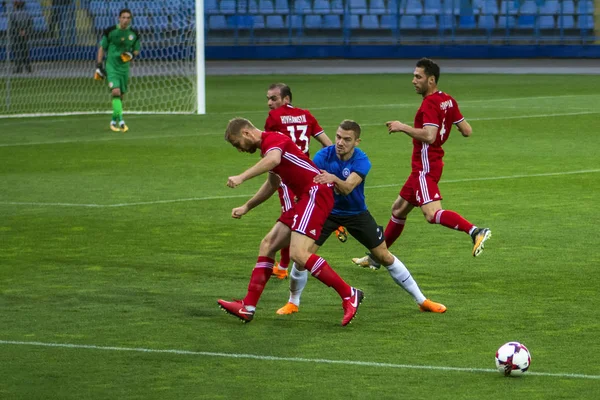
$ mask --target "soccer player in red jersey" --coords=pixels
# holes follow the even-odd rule
[[[333,144],[310,111],[292,106],[292,93],[290,87],[284,83],[274,83],[269,86],[267,93],[267,104],[270,110],[265,123],[265,131],[276,131],[288,135],[301,151],[310,157],[309,148],[311,138],[316,138],[324,148]],[[289,247],[284,247],[281,251],[280,263],[275,263],[272,274],[279,279],[287,278],[290,258],[289,253]],[[282,212],[289,210],[294,200],[295,196],[286,185],[280,185],[278,191]],[[337,232],[338,239],[344,242],[347,238],[347,234],[344,228],[340,227]]]
[[[461,113],[458,104],[454,98],[438,89],[437,85],[440,74],[440,67],[430,59],[424,58],[417,62],[412,81],[417,93],[423,96],[423,101],[415,117],[413,127],[398,121],[390,121],[386,123],[389,132],[403,132],[413,138],[412,171],[392,206],[392,215],[385,231],[386,243],[389,248],[401,234],[404,228],[407,216],[415,207],[419,207],[430,224],[438,224],[467,233],[471,236],[473,242],[472,255],[476,257],[482,252],[485,243],[491,236],[490,229],[477,227],[454,211],[442,209],[441,202],[442,198],[438,183],[442,175],[444,150],[442,146],[448,139],[453,123],[465,138],[472,134],[472,129]],[[363,266],[374,265],[373,260],[368,256],[352,259],[357,264]]]
[[[251,199],[242,206],[232,209],[232,218],[240,218],[252,209],[271,197],[282,183],[288,186],[298,198],[288,211],[282,214],[271,230],[262,240],[257,261],[251,275],[247,293],[243,300],[226,301],[221,299],[217,301],[221,308],[245,322],[249,322],[253,319],[257,303],[272,273],[275,253],[282,248],[289,245],[292,260],[300,266],[310,271],[313,276],[328,286],[333,287],[342,299],[343,315],[342,326],[346,325],[353,319],[364,296],[362,291],[349,286],[328,264],[324,259],[308,251],[319,236],[322,228],[334,204],[333,185],[313,183],[314,177],[321,173],[311,160],[284,134],[259,130],[249,120],[242,118],[233,118],[228,124],[224,138],[241,152],[254,153],[260,149],[262,159],[254,165],[239,175],[228,177],[227,186],[234,188],[254,177],[269,172],[268,179]]]

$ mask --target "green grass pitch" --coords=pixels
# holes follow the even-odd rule
[[[388,222],[390,206],[410,170],[411,140],[404,134],[388,135],[383,123],[394,118],[411,123],[420,102],[410,83],[411,75],[385,75],[208,77],[207,82],[207,116],[125,116],[131,131],[125,134],[109,132],[107,115],[0,120],[0,399],[304,399],[363,398],[386,399],[595,399],[600,398],[600,252],[598,195],[600,191],[599,76],[509,75],[441,75],[440,88],[455,96],[475,133],[467,140],[454,129],[446,145],[445,169],[441,184],[444,208],[459,212],[475,224],[492,228],[493,236],[480,258],[472,258],[469,236],[427,223],[417,209],[410,215],[403,235],[391,249],[410,269],[425,295],[448,306],[446,315],[420,313],[409,295],[396,286],[385,271],[362,270],[349,262],[364,251],[353,238],[343,245],[332,237],[319,252],[351,284],[365,290],[366,298],[355,321],[347,328],[339,327],[342,311],[337,294],[310,277],[298,314],[281,318],[274,312],[288,300],[287,282],[271,281],[264,292],[254,321],[246,326],[217,309],[216,299],[244,296],[260,241],[278,216],[279,204],[275,197],[240,220],[231,219],[230,211],[251,196],[265,178],[254,179],[233,190],[226,187],[226,179],[258,161],[258,155],[240,154],[222,139],[228,119],[244,115],[261,127],[266,117],[266,86],[280,80],[292,86],[296,106],[310,109],[332,138],[340,120],[351,118],[363,125],[362,147],[374,164],[366,183],[367,204],[380,225]],[[511,339],[525,343],[533,354],[531,372],[520,378],[506,378],[493,371],[495,349]]]

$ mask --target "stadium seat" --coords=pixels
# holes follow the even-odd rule
[[[289,14],[290,10],[288,3],[288,0],[276,0],[275,3],[275,13],[280,14]]]
[[[352,15],[348,15],[344,16],[344,23],[351,29],[359,29],[360,27],[360,19],[359,15],[355,15],[351,14]],[[349,16],[349,19],[346,18]]]
[[[537,15],[538,13],[538,7],[536,3],[532,0],[527,0],[521,5],[520,10],[520,12],[521,16],[526,15]]]
[[[255,15],[251,16],[253,23],[252,28],[256,30],[257,29],[264,29],[265,27],[265,19],[263,15]]]
[[[167,30],[169,27],[169,20],[167,16],[165,15],[161,15],[157,16],[152,16],[152,25],[154,29],[161,30]]]
[[[366,0],[349,0],[349,5],[350,13],[353,14],[362,15],[367,14],[367,4]]]
[[[400,18],[400,29],[417,29],[418,24],[417,17],[418,16],[412,15],[402,15]]]
[[[381,15],[386,14],[386,6],[384,0],[371,0],[369,3],[369,14],[374,15]]]
[[[271,29],[281,29],[287,27],[284,23],[283,16],[281,15],[270,15],[266,17],[266,28]]]
[[[578,18],[577,28],[585,30],[590,29],[594,29],[594,16],[590,15],[580,15]]]
[[[492,15],[480,15],[478,21],[478,28],[482,29],[491,30],[495,29],[496,28],[496,24],[495,17]]]
[[[0,16],[0,32],[6,32],[8,29],[8,18],[4,16]]]
[[[101,31],[110,27],[116,24],[116,17],[104,15],[99,15],[95,17],[94,18],[94,26],[96,29]]]
[[[422,15],[423,13],[423,7],[420,1],[421,0],[408,0],[405,8],[404,9],[404,14],[407,15]],[[400,23],[401,27],[402,27],[402,22]]]
[[[381,18],[380,24],[380,28],[385,29],[390,29],[394,30],[398,29],[398,16],[396,15],[382,15]]]
[[[171,29],[175,30],[184,29],[188,29],[189,27],[189,23],[188,18],[186,15],[182,14],[175,14],[171,16]],[[210,28],[210,23],[209,26]]]
[[[341,27],[340,15],[329,14],[328,15],[324,15],[323,20],[323,28],[326,29],[340,29]]]
[[[146,15],[140,15],[135,17],[135,21],[133,25],[134,28],[141,31],[147,31],[149,30],[153,27],[150,23],[149,17]]]
[[[36,0],[33,1],[26,1],[25,4],[25,9],[30,12],[28,13],[35,14],[41,14],[42,12],[42,8],[40,2]]]
[[[131,10],[133,14],[137,16],[138,15],[147,13],[146,12],[146,2],[140,1],[128,1],[127,3],[127,7]]]
[[[108,6],[105,2],[97,1],[93,1],[89,3],[89,9],[90,13],[94,16],[101,15],[107,15],[108,13]]]
[[[339,15],[344,14],[344,7],[343,0],[332,0],[331,3],[331,13]]]
[[[320,15],[329,14],[330,12],[330,4],[329,0],[315,0],[313,6],[313,12],[316,14],[322,14]]]
[[[499,13],[498,5],[496,1],[494,0],[485,0],[481,7],[479,11],[480,15],[498,15]]]
[[[574,0],[564,0],[560,3],[561,5],[561,9],[560,7],[561,14],[566,15],[570,15],[575,14],[575,5],[573,1]]]
[[[519,4],[518,0],[502,0],[500,7],[499,13],[502,15],[517,15],[519,12]]]
[[[573,29],[575,26],[574,16],[572,15],[560,15],[558,18],[557,24],[557,28],[569,29]]]
[[[459,0],[444,0],[442,4],[442,7],[441,14],[446,15],[461,15],[461,1]],[[479,7],[476,8],[474,5],[472,8],[474,13],[479,10]]]
[[[515,28],[517,24],[516,19],[517,18],[513,16],[499,15],[498,20],[497,27],[500,29],[504,29],[508,28],[510,29]]]
[[[405,0],[388,0],[386,10],[387,8],[387,13],[391,15],[402,14],[403,12],[403,8],[405,5]]]
[[[258,4],[256,0],[238,0],[237,3],[237,10],[238,14],[247,14],[254,15],[259,13],[258,8]],[[206,11],[206,6],[205,8]],[[206,5],[206,1],[205,4]]]
[[[289,26],[290,26],[294,29],[302,29],[303,27],[303,16],[297,15],[292,15],[287,17],[288,25]]]
[[[236,14],[237,4],[236,0],[221,0],[220,5],[220,12],[225,15],[231,15]]]
[[[115,2],[109,2],[108,7],[110,16],[118,16],[119,11],[124,8],[125,8],[125,3],[122,1],[119,1]]]
[[[557,0],[547,0],[540,6],[539,11],[540,15],[555,15],[559,13],[560,6]]]
[[[376,15],[363,15],[362,18],[362,28],[367,29],[379,29],[379,23],[378,16]]]
[[[428,14],[437,15],[441,14],[442,12],[442,4],[441,0],[425,0],[424,3],[424,13]]]
[[[258,4],[259,9],[259,13],[264,14],[271,14],[275,13],[274,5],[272,0],[259,0],[259,6]],[[289,10],[285,13],[286,15],[289,11]]]
[[[295,14],[303,15],[304,14],[311,14],[312,12],[312,6],[309,0],[295,0],[294,3],[294,7],[293,9]]]
[[[304,22],[305,24],[305,28],[310,29],[321,29],[322,27],[322,19],[321,15],[307,15]]]
[[[226,29],[227,29],[227,23],[226,19],[224,15],[213,15],[209,17],[208,26],[209,24],[209,29],[221,30]]]
[[[594,4],[592,1],[580,0],[577,5],[577,14],[582,15],[592,15],[594,12]]]
[[[540,29],[554,29],[555,27],[555,21],[554,16],[550,15],[541,15],[538,20],[538,25]]]
[[[454,15],[440,15],[439,18],[439,28],[442,30],[450,30],[456,28],[456,23]]]
[[[536,20],[536,16],[534,15],[519,15],[517,23],[517,27],[521,29],[531,29],[535,28]]]
[[[420,17],[419,22],[419,28],[422,29],[437,29],[437,25],[436,16],[434,15],[425,15]]]
[[[476,28],[476,21],[475,16],[471,15],[461,15],[459,18],[459,28],[464,29],[472,29]]]

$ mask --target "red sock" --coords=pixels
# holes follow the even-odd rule
[[[280,250],[280,256],[279,267],[282,268],[288,268],[290,261],[290,257],[289,246]]]
[[[443,210],[439,209],[434,215],[434,219],[430,223],[436,224],[440,224],[444,226],[452,229],[459,230],[468,233],[475,226],[469,222],[456,212],[448,210]]]
[[[397,239],[401,234],[405,226],[406,218],[398,218],[392,215],[389,221],[384,233],[385,237],[386,245],[389,248]]]
[[[272,268],[274,264],[274,260],[268,257],[259,256],[256,264],[252,272],[247,294],[242,303],[246,305],[256,306],[267,282],[272,274]]]
[[[326,260],[314,254],[312,254],[309,258],[305,266],[305,269],[309,270],[313,276],[329,287],[333,287],[340,296],[343,299],[351,296],[351,288],[328,264]]]

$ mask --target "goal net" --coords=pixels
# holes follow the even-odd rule
[[[93,80],[99,43],[103,30],[118,23],[119,10],[129,8],[133,15],[132,27],[140,33],[141,55],[131,62],[128,92],[124,97],[125,113],[204,113],[204,51],[203,0],[144,0],[140,1],[104,0],[24,0],[22,4],[13,0],[0,3],[0,113],[0,117],[111,113],[110,92],[106,81]]]

